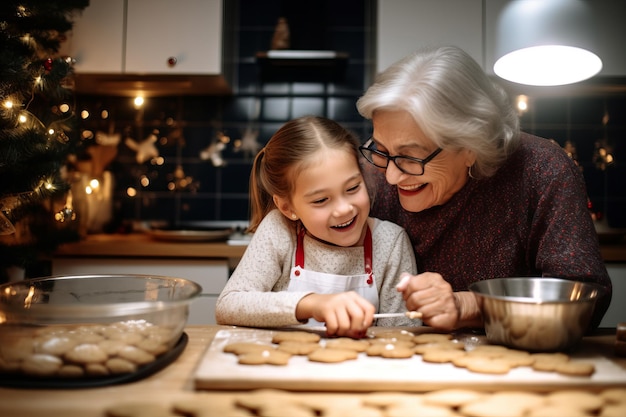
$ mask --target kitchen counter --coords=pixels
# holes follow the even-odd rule
[[[178,399],[186,399],[199,395],[194,389],[194,373],[205,351],[219,329],[232,329],[232,326],[188,326],[185,330],[190,339],[185,350],[175,362],[159,372],[137,382],[106,387],[68,390],[64,389],[53,390],[0,388],[0,415],[14,417],[65,417],[69,416],[94,417],[104,417],[106,409],[116,404],[127,402],[146,402],[164,404],[169,404]],[[601,329],[595,335],[586,337],[583,342],[584,348],[592,348],[599,353],[611,358],[619,366],[626,370],[626,358],[614,358],[613,353],[613,345],[615,338],[615,329]],[[233,396],[231,391],[206,391],[216,398]],[[367,394],[329,393],[324,395],[344,398]],[[592,391],[598,391],[597,387],[581,385],[580,388]],[[295,396],[305,396],[313,394],[304,392],[291,394]]]
[[[157,240],[145,233],[135,233],[131,234],[91,234],[81,241],[64,244],[59,247],[55,253],[55,257],[73,256],[100,257],[141,257],[174,258],[241,258],[247,246],[243,244],[230,244],[225,241],[207,241],[169,241]]]
[[[93,234],[78,242],[61,245],[56,252],[54,256],[91,256],[114,257],[157,257],[178,258],[182,257],[191,258],[241,258],[247,246],[244,240],[233,245],[226,242],[173,242],[156,240],[148,235],[141,233],[131,234]],[[605,262],[626,262],[626,242],[622,243],[605,243],[600,246],[602,256]]]

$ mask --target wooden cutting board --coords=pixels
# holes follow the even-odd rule
[[[238,365],[236,355],[223,352],[224,346],[232,342],[252,341],[270,343],[275,330],[235,328],[220,330],[205,353],[194,375],[196,389],[246,390],[264,388],[270,388],[294,391],[342,391],[347,392],[380,391],[404,391],[421,392],[449,388],[467,388],[484,390],[517,389],[536,391],[547,391],[559,388],[583,387],[587,389],[598,389],[626,384],[626,370],[600,354],[591,346],[582,345],[574,352],[569,353],[572,361],[594,362],[596,370],[591,377],[570,377],[551,372],[538,372],[529,367],[518,367],[503,375],[492,375],[475,373],[448,363],[438,364],[423,362],[419,354],[407,359],[388,359],[380,357],[370,357],[362,352],[356,360],[329,364],[313,362],[302,356],[293,356],[286,366],[262,365]],[[465,343],[486,344],[485,336],[473,335],[456,336]]]

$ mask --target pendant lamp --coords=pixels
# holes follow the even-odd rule
[[[589,78],[597,74],[602,68],[602,61],[593,51],[593,15],[585,1],[577,0],[512,0],[504,8],[499,16],[496,36],[496,61],[494,65],[494,73],[504,79],[517,83],[538,86],[549,86],[575,83]]]

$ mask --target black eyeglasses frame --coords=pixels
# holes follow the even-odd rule
[[[370,147],[374,142],[371,137],[367,142],[359,147],[359,151],[368,162],[377,167],[386,169],[389,165],[389,161],[393,161],[397,168],[402,172],[408,175],[419,176],[423,175],[425,171],[425,165],[433,159],[444,149],[438,148],[425,158],[423,159],[401,155],[392,156],[388,154],[375,149],[371,149]],[[410,172],[408,172],[395,162],[399,159],[402,160],[406,160],[414,163],[418,163],[422,168],[422,172],[418,174]],[[372,153],[380,157],[386,159],[387,163],[384,166],[376,164],[371,158]]]

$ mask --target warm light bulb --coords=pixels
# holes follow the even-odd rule
[[[599,73],[602,68],[602,63],[599,57],[591,52],[580,48],[556,45],[546,45],[526,48],[508,53],[499,59],[494,66],[494,72],[500,77],[516,83],[539,86],[551,86],[575,83],[591,77]],[[534,65],[528,65],[531,61]]]
[[[528,109],[528,97],[524,95],[521,95],[517,96],[517,109],[522,113],[526,112]]]
[[[89,184],[92,189],[96,189],[99,188],[100,185],[98,179],[91,179]]]
[[[139,108],[143,106],[144,102],[144,98],[140,96],[136,96],[134,100],[134,104],[135,108]]]
[[[3,106],[8,109],[14,108],[13,107],[13,102],[10,100],[6,100],[3,102]]]

